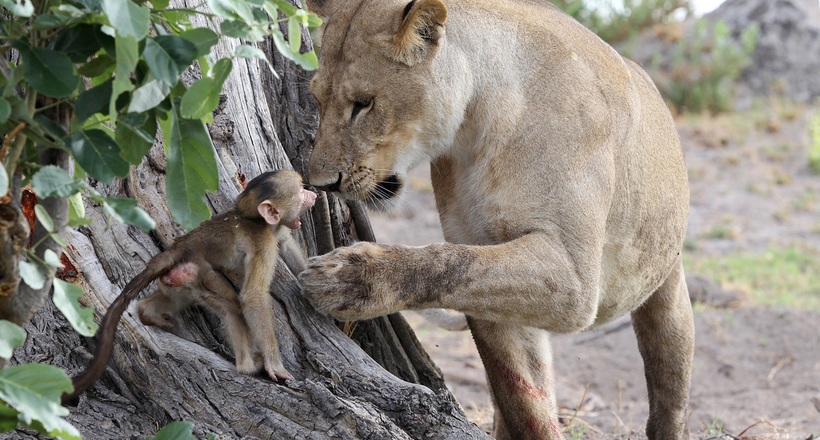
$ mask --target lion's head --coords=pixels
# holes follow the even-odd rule
[[[448,81],[439,80],[442,73],[439,53],[445,41],[444,23],[447,17],[447,9],[440,0],[338,0],[308,0],[308,8],[324,19],[319,67],[311,81],[311,88],[320,108],[321,120],[309,166],[309,179],[311,184],[336,191],[344,198],[360,199],[377,208],[388,208],[403,189],[405,176],[409,169],[437,153],[445,137],[453,137],[452,105],[448,104]]]

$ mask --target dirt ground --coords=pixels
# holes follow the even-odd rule
[[[679,117],[678,123],[690,173],[691,211],[686,250],[692,258],[764,251],[773,247],[797,245],[814,249],[820,248],[820,178],[807,167],[808,121],[815,110],[775,102],[745,113],[715,117]],[[695,308],[696,348],[691,390],[689,423],[693,439],[810,439],[820,436],[820,311],[755,306],[747,301],[746,305],[725,309],[703,306]],[[557,392],[563,422],[574,421],[564,434],[571,439],[644,439],[643,430],[648,411],[642,364],[628,318],[595,332],[553,338]],[[425,322],[420,316],[410,311],[405,314],[417,330],[417,334],[444,373],[447,382],[471,419],[488,432],[492,426],[492,410],[484,371],[469,332],[447,332]],[[379,242],[419,245],[443,241],[426,166],[414,171],[403,204],[392,214],[371,214],[371,220]]]

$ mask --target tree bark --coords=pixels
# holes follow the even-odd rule
[[[311,439],[339,438],[418,439],[464,439],[489,438],[467,418],[445,386],[439,373],[400,314],[359,323],[349,338],[331,318],[318,315],[301,295],[297,279],[279,259],[273,288],[273,311],[285,366],[297,379],[279,385],[263,375],[247,376],[238,374],[219,319],[198,306],[175,317],[176,327],[170,332],[140,324],[132,305],[123,317],[117,335],[114,356],[103,378],[81,397],[68,418],[87,439],[144,438],[172,421],[193,421],[198,438],[210,432],[222,438]],[[268,44],[261,44],[280,77],[276,79],[258,60],[236,59],[210,130],[218,156],[221,189],[206,198],[215,213],[228,209],[244,181],[271,169],[292,168],[304,173],[319,118],[307,88],[310,75],[286,61]],[[106,222],[101,208],[87,201],[87,215],[94,220],[92,226],[66,231],[67,252],[78,275],[73,281],[85,288],[84,303],[96,310],[98,319],[132,277],[143,269],[147,261],[184,233],[173,221],[164,202],[165,159],[160,141],[126,179],[110,185],[89,182],[105,196],[133,197],[157,222],[156,230],[147,235],[135,227]],[[86,365],[95,351],[95,339],[80,337],[49,301],[26,328],[29,340],[15,352],[14,363],[41,362],[59,366],[76,376]],[[310,256],[366,237],[369,225],[360,205],[342,203],[330,194],[322,197],[298,235]],[[9,438],[28,438],[35,434],[16,430]],[[228,56],[233,47],[217,47],[217,57]],[[177,6],[194,7],[194,3],[176,2]]]

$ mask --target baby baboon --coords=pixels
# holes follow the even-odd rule
[[[282,362],[275,333],[269,291],[280,246],[295,246],[289,230],[300,228],[300,216],[315,203],[316,194],[303,188],[301,177],[293,171],[282,170],[263,174],[250,181],[245,189],[237,198],[234,209],[209,220],[175,242],[170,248],[151,259],[144,270],[130,281],[109,308],[101,322],[97,352],[85,372],[73,379],[75,392],[63,400],[69,400],[83,392],[102,375],[110,359],[117,323],[129,303],[153,280],[159,278],[158,291],[138,304],[138,315],[144,324],[169,328],[173,326],[167,316],[195,303],[203,304],[223,319],[235,354],[237,371],[250,375],[260,369],[253,357],[254,340],[261,351],[264,368],[272,379],[292,379]],[[239,296],[223,274],[239,274],[243,280]],[[303,270],[306,263],[289,259],[286,263],[296,272]],[[285,254],[302,255],[299,250]]]

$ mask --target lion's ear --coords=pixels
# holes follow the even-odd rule
[[[447,8],[441,0],[413,0],[403,9],[403,17],[400,27],[393,37],[392,42],[394,59],[410,66],[421,60],[428,48],[437,44],[444,32],[444,24],[447,18]]]

